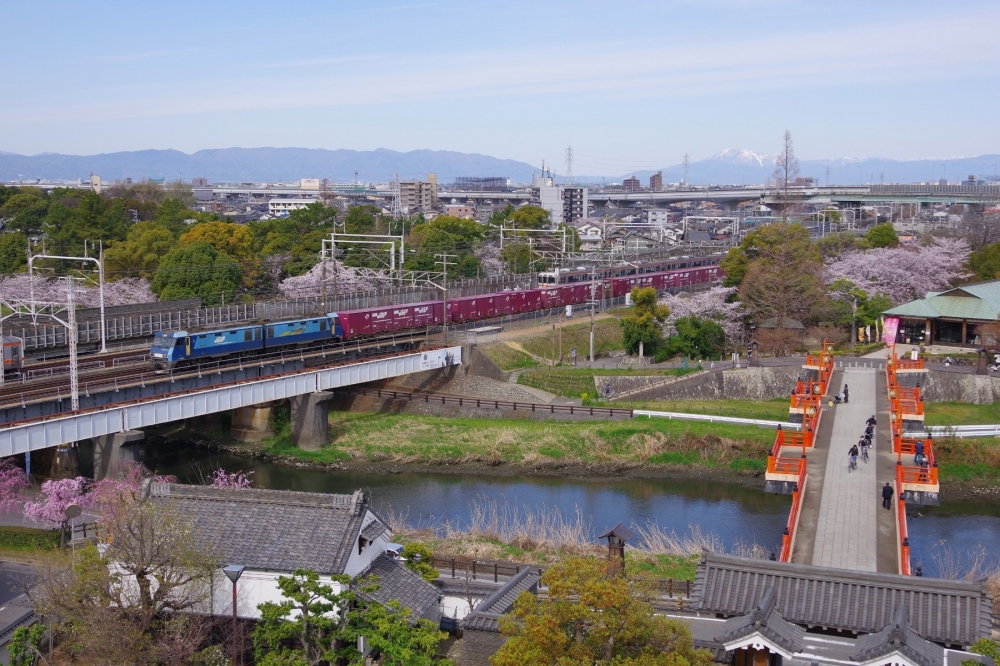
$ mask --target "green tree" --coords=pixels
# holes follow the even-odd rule
[[[433,662],[437,646],[447,636],[426,619],[412,620],[410,611],[394,600],[383,606],[366,596],[378,590],[377,577],[365,578],[352,584],[349,575],[335,575],[330,577],[337,587],[323,583],[314,571],[298,570],[291,577],[280,576],[278,582],[284,601],[260,603],[261,620],[256,626],[253,637],[257,663],[263,666],[315,666],[343,662],[360,666],[365,660],[356,648],[358,635],[364,635],[384,666],[426,666],[432,663],[445,665],[451,662]]]
[[[551,214],[546,210],[537,206],[528,205],[518,208],[510,214],[508,219],[510,224],[507,226],[515,226],[519,229],[536,229],[534,230],[549,229],[551,226]]]
[[[416,542],[410,542],[405,545],[402,554],[406,564],[406,567],[419,574],[426,580],[431,581],[439,577],[439,572],[433,565],[433,553],[429,547],[424,544]]]
[[[176,238],[164,225],[151,221],[143,221],[135,224],[130,228],[125,240],[113,242],[105,252],[105,268],[109,277],[140,276],[148,279],[152,276],[159,265],[161,257],[165,256],[176,244]]]
[[[552,566],[542,575],[542,583],[549,589],[547,598],[541,599],[529,592],[522,593],[515,602],[512,612],[500,619],[500,630],[508,638],[490,660],[493,666],[560,666],[572,664],[585,664],[595,666],[709,666],[713,659],[708,651],[694,649],[690,631],[684,623],[656,614],[650,604],[624,576],[608,576],[607,561],[596,558],[572,557]]]
[[[717,357],[724,351],[726,339],[725,332],[718,323],[709,319],[703,319],[693,316],[678,318],[674,323],[676,333],[667,340],[667,357],[682,354],[692,358],[700,358],[705,359]]]
[[[153,220],[171,231],[174,235],[179,237],[188,228],[184,221],[192,217],[192,212],[180,201],[176,199],[164,199],[157,209]]]
[[[435,660],[436,647],[448,636],[424,617],[413,621],[410,610],[404,607],[396,600],[391,600],[384,606],[377,603],[364,604],[350,613],[350,619],[358,633],[366,637],[371,648],[379,654],[379,666],[429,666],[433,664],[444,666],[452,664],[451,660]],[[374,589],[378,585],[370,585],[368,589]]]
[[[860,249],[861,245],[859,237],[853,231],[845,231],[836,233],[829,234],[817,240],[816,245],[820,253],[823,260],[839,257],[842,253],[856,249]]]
[[[721,265],[727,272],[726,284],[733,286],[739,284],[739,296],[758,320],[774,317],[800,319],[809,316],[823,300],[824,290],[820,275],[822,265],[819,251],[809,238],[808,230],[798,224],[775,223],[750,233],[740,247],[732,250]]]
[[[164,256],[151,283],[151,289],[162,300],[168,300],[201,297],[205,305],[218,305],[224,298],[228,301],[233,301],[242,279],[242,272],[238,263],[227,255],[220,252],[206,242],[201,241],[182,247],[177,247]]]
[[[863,239],[863,243],[866,248],[874,248],[895,247],[899,245],[899,240],[895,230],[891,223],[882,223],[872,226],[866,233]]]
[[[350,588],[351,577],[341,574],[330,576],[339,589],[320,581],[317,572],[308,570],[296,570],[292,576],[280,576],[277,583],[285,600],[278,602],[266,602],[258,605],[262,617],[254,629],[253,640],[257,665],[263,666],[317,666],[328,663],[336,663],[338,659],[349,659],[353,664],[360,655],[356,648],[356,635],[344,621],[345,610],[357,600]]]
[[[623,316],[620,320],[626,352],[630,354],[637,353],[641,342],[643,346],[643,353],[651,355],[655,353],[657,347],[662,340],[661,327],[669,315],[669,308],[657,302],[657,291],[651,287],[642,288],[636,287],[631,290],[631,298],[633,305],[630,312]]]
[[[5,194],[7,198],[0,207],[0,218],[7,220],[6,225],[9,229],[29,236],[39,234],[43,228],[43,223],[49,208],[49,202],[41,191],[36,188],[7,188]],[[15,190],[14,194],[10,194],[10,190]]]
[[[378,218],[380,215],[380,210],[375,206],[367,204],[349,208],[344,219],[345,233],[373,233],[375,229]]]
[[[975,279],[982,280],[992,280],[1000,277],[1000,242],[984,246],[972,252],[969,257],[968,262],[968,268],[973,274]]]
[[[42,655],[42,641],[45,634],[45,626],[41,624],[35,624],[30,626],[22,626],[17,628],[12,635],[8,644],[8,650],[10,666],[35,666]]]
[[[821,258],[818,249],[810,240],[808,230],[798,224],[774,223],[759,228],[747,234],[739,246],[730,250],[721,263],[721,267],[725,273],[724,286],[731,287],[740,287],[752,263],[772,254],[780,246],[789,245],[789,254],[800,254],[806,260],[820,262]]]
[[[15,232],[0,233],[0,274],[9,274],[15,272],[27,264],[27,258],[26,253],[28,245],[28,239],[23,233]]]

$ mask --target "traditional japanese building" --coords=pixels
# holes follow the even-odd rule
[[[898,317],[897,343],[932,345],[980,346],[982,342],[980,327],[986,324],[996,323],[1000,317],[1000,279],[965,285],[941,292],[931,292],[924,298],[899,305],[885,312],[885,317]]]

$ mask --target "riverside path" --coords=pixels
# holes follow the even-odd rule
[[[792,562],[860,571],[896,573],[896,533],[893,512],[881,509],[880,489],[886,480],[893,479],[895,458],[892,453],[888,426],[888,406],[885,397],[885,381],[877,367],[847,367],[833,374],[829,395],[839,392],[845,383],[849,385],[849,403],[837,405],[825,415],[816,436],[815,447],[808,454],[810,480],[805,491],[797,539],[792,555]],[[856,471],[848,471],[849,451],[864,432],[866,420],[875,413],[878,423],[869,462],[859,458]]]

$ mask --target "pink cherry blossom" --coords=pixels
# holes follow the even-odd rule
[[[957,280],[968,276],[965,265],[969,255],[969,245],[965,239],[935,238],[927,245],[914,244],[895,247],[847,252],[827,263],[824,278],[828,285],[840,278],[850,280],[871,297],[881,293],[889,297],[893,305],[925,297],[928,292],[944,290]]]
[[[43,483],[40,489],[44,498],[41,502],[26,502],[24,506],[24,517],[36,523],[46,523],[61,525],[66,521],[65,508],[71,504],[77,504],[84,508],[89,508],[92,504],[92,498],[88,493],[90,481],[83,477],[77,477],[72,479],[50,480]]]
[[[221,467],[212,473],[210,478],[212,487],[225,488],[249,488],[252,484],[253,471],[247,472],[240,470],[236,472],[228,473]]]
[[[390,278],[388,271],[346,266],[338,260],[325,260],[317,264],[304,275],[287,278],[280,283],[279,290],[285,298],[301,298],[322,295],[323,266],[326,265],[326,285],[327,293],[347,293],[369,291],[390,285]]]
[[[27,486],[26,475],[24,471],[15,464],[12,458],[6,458],[0,461],[0,514],[7,514],[19,510],[18,491]]]
[[[745,312],[742,302],[727,302],[728,298],[738,290],[736,288],[716,286],[708,290],[692,293],[666,294],[661,297],[659,302],[670,308],[670,314],[665,324],[666,330],[671,330],[677,319],[693,316],[714,321],[722,327],[730,341],[739,340],[743,330],[743,319]]]

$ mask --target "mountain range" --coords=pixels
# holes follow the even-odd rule
[[[292,182],[301,178],[328,178],[335,182],[388,183],[397,171],[401,178],[425,178],[428,172],[437,173],[439,183],[449,184],[458,176],[505,176],[515,183],[528,183],[541,169],[528,163],[472,153],[425,150],[403,152],[381,149],[366,151],[295,148],[230,148],[203,150],[190,154],[174,150],[144,150],[82,156],[47,153],[29,156],[0,151],[0,182],[52,181],[86,179],[93,172],[107,182],[130,177],[135,181],[148,178],[172,180],[205,177],[211,182]],[[799,176],[813,178],[820,184],[902,183],[936,181],[943,178],[951,182],[963,181],[971,174],[980,179],[995,179],[1000,165],[1000,154],[988,154],[976,157],[901,161],[882,158],[841,158],[800,161]],[[750,150],[730,149],[703,160],[688,163],[687,182],[694,185],[739,185],[764,184],[774,170],[774,155],[756,153]],[[575,183],[621,182],[625,176],[634,175],[646,185],[653,170],[626,173],[576,176]],[[685,169],[681,163],[663,167],[663,183],[682,181]],[[558,182],[565,181],[556,173]]]

